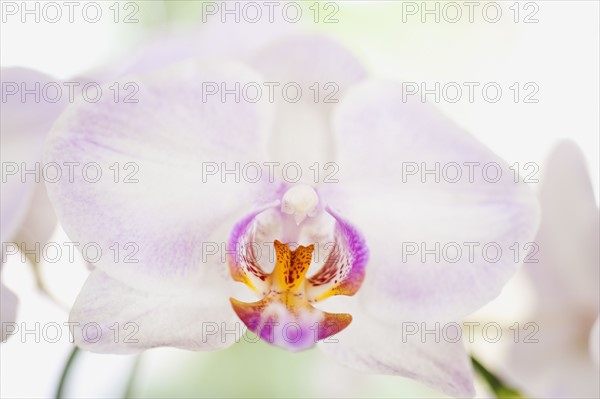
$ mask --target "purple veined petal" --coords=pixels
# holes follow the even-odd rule
[[[369,373],[396,375],[411,378],[451,396],[462,397],[473,397],[475,393],[471,365],[459,335],[448,340],[442,337],[442,325],[427,325],[423,323],[409,322],[401,326],[383,323],[371,317],[365,312],[356,309],[352,312],[353,320],[350,326],[338,334],[319,343],[319,348],[341,364],[356,370]],[[438,332],[437,336],[431,333],[423,335],[425,329]],[[454,322],[456,330],[460,333],[460,326]],[[448,332],[455,327],[447,327]]]
[[[229,293],[228,286],[217,276],[211,279],[205,279],[204,284],[194,292],[170,293],[168,294],[139,290],[111,277],[97,269],[88,278],[71,311],[69,320],[72,324],[72,332],[76,345],[91,352],[124,354],[139,352],[153,347],[168,346],[184,349],[201,351],[222,349],[232,344],[237,337],[230,332],[241,329],[227,298]]]
[[[295,162],[301,166],[301,183],[318,183],[324,179],[324,164],[334,159],[333,134],[331,128],[333,111],[339,101],[350,87],[366,78],[367,72],[359,59],[341,44],[330,38],[318,35],[296,35],[279,40],[260,50],[252,57],[250,64],[263,74],[263,82],[270,82],[272,88],[263,87],[264,95],[272,95],[276,110],[269,147],[272,160],[284,164]],[[293,180],[297,177],[292,168],[284,178]],[[320,162],[318,168],[322,175],[316,176],[314,168],[309,168],[316,162]]]
[[[33,243],[47,239],[55,224],[55,218],[50,204],[45,196],[40,162],[45,138],[51,127],[66,105],[67,99],[63,92],[62,82],[54,80],[49,76],[32,70],[21,68],[1,68],[2,94],[0,130],[2,168],[1,197],[1,232],[2,242],[25,238],[22,233],[28,233],[26,242]],[[22,175],[25,169],[33,172]]]
[[[518,267],[510,248],[516,241],[521,247],[533,239],[537,225],[537,204],[530,188],[513,182],[513,176],[506,163],[430,106],[416,100],[404,99],[400,85],[383,82],[368,82],[354,89],[337,109],[335,128],[338,135],[339,183],[327,187],[329,202],[333,204],[363,232],[371,253],[364,285],[359,296],[371,314],[386,322],[410,320],[456,320],[475,310],[499,294],[502,287]],[[465,176],[457,182],[446,180],[423,182],[418,175],[403,176],[403,165],[409,164],[431,169],[436,165],[475,162],[480,166],[479,175]],[[491,172],[482,179],[482,169],[486,164],[505,173],[499,176]],[[425,250],[434,251],[427,256]]]
[[[245,67],[231,64],[205,65],[190,61],[159,72],[129,79],[139,88],[138,101],[132,103],[114,102],[113,96],[104,96],[96,103],[79,102],[69,108],[51,132],[44,161],[62,165],[73,161],[79,166],[72,182],[66,179],[47,185],[50,197],[65,230],[71,239],[83,245],[92,245],[102,250],[99,258],[94,251],[87,261],[112,277],[140,287],[167,290],[194,289],[202,280],[205,245],[211,238],[211,234],[237,212],[253,206],[265,193],[264,185],[223,173],[246,163],[264,161],[264,136],[269,120],[269,108],[261,103],[237,102],[231,96],[222,102],[220,96],[203,97],[203,83],[208,82],[242,82],[256,79],[255,75]]]
[[[16,315],[18,304],[18,300],[17,296],[0,281],[0,325],[2,326],[2,330],[1,341],[4,342],[8,337],[6,335],[7,329],[4,327],[9,323],[14,323],[16,320]]]
[[[556,312],[563,311],[569,314],[575,309],[593,314],[598,311],[600,298],[599,241],[599,219],[589,174],[581,151],[573,142],[565,141],[557,145],[548,159],[542,175],[539,195],[542,215],[540,228],[535,241],[539,244],[538,263],[526,264],[526,270],[538,294],[538,306],[540,312]]]
[[[589,342],[590,352],[593,360],[595,361],[596,365],[600,367],[600,318],[596,320],[590,333]]]

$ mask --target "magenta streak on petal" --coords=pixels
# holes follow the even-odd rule
[[[255,249],[255,243],[252,242],[252,225],[259,214],[267,210],[278,206],[280,201],[273,201],[257,209],[245,217],[235,225],[230,236],[228,244],[229,251],[228,256],[228,263],[231,276],[235,280],[246,284],[258,292],[262,292],[266,288],[264,283],[268,276],[261,267],[256,258]]]
[[[319,301],[333,295],[354,295],[360,288],[364,279],[369,256],[369,251],[364,239],[358,230],[329,208],[325,210],[336,219],[335,246],[321,269],[308,279],[307,294],[310,301]]]

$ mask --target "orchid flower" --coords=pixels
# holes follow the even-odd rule
[[[537,397],[598,397],[600,393],[598,377],[598,344],[600,340],[598,329],[599,301],[599,228],[598,211],[589,175],[580,149],[573,142],[561,142],[549,157],[539,193],[542,215],[540,229],[536,239],[539,249],[538,255],[539,263],[530,263],[524,270],[535,288],[536,305],[531,319],[539,328],[535,336],[536,342],[525,339],[533,330],[522,331],[518,345],[513,345],[505,372],[524,393]]]
[[[123,104],[106,97],[94,104],[79,102],[69,107],[54,127],[47,144],[44,162],[95,162],[103,172],[127,163],[135,165],[137,183],[114,182],[112,174],[92,184],[79,175],[74,180],[47,184],[50,196],[64,229],[73,241],[98,244],[103,253],[71,310],[76,345],[93,352],[131,354],[161,345],[199,351],[223,349],[237,340],[241,322],[264,341],[295,352],[317,345],[343,364],[363,371],[411,377],[453,396],[473,395],[471,366],[462,343],[401,335],[404,322],[457,321],[495,297],[518,267],[508,255],[493,263],[464,259],[454,262],[402,258],[402,242],[423,242],[432,247],[437,242],[496,242],[503,248],[533,238],[536,226],[536,203],[528,188],[514,182],[511,174],[495,182],[402,182],[402,162],[493,162],[507,170],[503,161],[432,107],[417,101],[404,101],[400,84],[370,80],[364,67],[347,49],[321,36],[291,36],[260,48],[241,62],[189,61],[126,78],[139,84],[139,103]],[[304,88],[316,82],[337,82],[339,103],[325,104],[304,97],[296,103],[236,100],[232,97],[203,96],[205,82],[218,82],[230,87],[255,82],[297,82]],[[206,165],[264,164],[272,161],[302,164],[303,180],[293,183],[282,174],[271,180],[265,172],[259,180],[203,175]],[[339,168],[338,183],[307,179],[306,165],[333,161]],[[118,260],[113,250],[134,243]]]
[[[16,246],[24,243],[27,248],[34,248],[36,243],[43,245],[50,236],[56,223],[56,219],[52,206],[49,202],[44,184],[35,174],[36,162],[39,169],[45,137],[54,122],[65,106],[65,100],[60,100],[55,102],[41,101],[36,96],[35,92],[23,95],[22,87],[31,91],[37,83],[41,87],[54,80],[46,75],[32,70],[21,68],[1,68],[2,98],[2,116],[0,124],[2,170],[1,195],[1,213],[0,234],[2,245],[0,252],[4,263],[5,245],[14,242]],[[0,281],[1,305],[0,322],[15,322],[18,301],[17,296]],[[23,177],[23,169],[27,169],[30,173]]]

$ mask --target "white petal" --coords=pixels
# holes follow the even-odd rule
[[[581,320],[572,319],[556,318],[547,318],[535,320],[535,330],[533,324],[522,330],[507,356],[504,373],[509,383],[530,397],[567,398],[597,398],[600,393],[600,383],[598,379],[598,367],[592,359],[587,342],[589,330],[589,323],[586,329]],[[510,340],[515,340],[514,331],[510,331]]]
[[[354,89],[339,107],[335,122],[339,143],[339,184],[328,185],[330,206],[339,208],[341,214],[363,232],[371,254],[361,298],[371,313],[388,322],[426,319],[455,320],[475,310],[499,294],[502,287],[516,270],[518,265],[510,248],[516,241],[521,247],[532,240],[537,226],[537,204],[531,190],[522,184],[515,184],[507,164],[428,104],[403,99],[401,86],[383,82],[370,82]],[[453,174],[436,182],[432,176],[424,183],[418,175],[402,177],[403,167],[408,161],[421,168],[421,162],[429,169],[451,163],[477,162],[479,166],[471,179],[465,166],[461,180],[453,182]],[[499,181],[493,182],[496,173],[482,174],[483,165],[493,165],[492,172],[499,168],[503,173]],[[409,255],[415,245],[417,254]],[[436,253],[427,255],[425,250],[432,250]],[[497,255],[498,246],[502,252]]]
[[[581,309],[588,308],[593,315],[597,312],[600,300],[599,284],[600,278],[599,219],[589,174],[581,150],[572,142],[566,141],[559,144],[549,157],[541,179],[540,199],[542,215],[540,228],[535,241],[539,244],[538,263],[527,264],[526,269],[538,293],[540,312],[552,312],[563,311],[570,314],[575,308]]]
[[[43,247],[49,240],[57,224],[56,216],[53,208],[48,196],[45,184],[42,182],[35,185],[34,191],[29,206],[28,212],[17,232],[14,241],[20,245],[24,245],[25,249],[30,249],[35,248],[36,243],[40,243],[40,247]]]
[[[147,285],[157,290],[178,289],[186,285],[192,289],[200,282],[203,269],[205,244],[211,241],[212,234],[236,212],[259,202],[266,189],[260,182],[251,183],[232,174],[225,175],[224,170],[240,169],[247,162],[261,162],[264,158],[265,145],[263,137],[268,121],[268,110],[261,103],[236,102],[232,95],[222,102],[220,95],[203,98],[204,82],[226,82],[229,88],[236,82],[255,81],[255,75],[246,68],[229,64],[206,66],[195,63],[184,63],[170,69],[136,78],[139,94],[137,103],[115,103],[112,95],[103,96],[98,103],[80,102],[69,108],[56,125],[49,140],[45,161],[63,165],[67,162],[78,162],[72,182],[65,178],[47,185],[50,197],[65,230],[71,239],[84,245],[94,243],[102,249],[100,258],[94,258],[93,265],[114,277],[135,285]],[[102,174],[98,182],[94,182],[98,168]],[[217,170],[209,175],[207,165]]]
[[[50,234],[54,224],[54,218],[48,203],[44,203],[44,196],[35,194],[35,202],[31,204],[34,191],[42,193],[44,189],[40,163],[42,150],[46,135],[66,104],[66,99],[64,95],[54,102],[54,85],[62,89],[61,83],[44,74],[31,70],[20,68],[2,68],[1,75],[2,91],[2,117],[0,123],[2,170],[3,178],[1,184],[1,232],[2,242],[13,240],[17,234],[27,233],[32,242],[45,240]],[[32,213],[28,215],[30,205],[34,207]],[[26,170],[34,173],[22,174]],[[21,224],[26,217],[25,227]]]
[[[331,355],[340,363],[356,370],[372,373],[398,375],[414,379],[452,396],[474,396],[472,371],[469,359],[460,340],[454,344],[443,339],[440,328],[438,328],[439,337],[432,334],[422,335],[425,328],[435,330],[432,325],[426,326],[416,323],[409,323],[402,327],[383,324],[361,312],[353,312],[353,322],[345,330],[329,339],[322,341],[319,345],[322,350]]]
[[[2,331],[1,340],[3,342],[8,338],[6,335],[6,327],[8,323],[14,323],[16,320],[16,315],[18,303],[18,300],[15,294],[11,291],[0,281],[0,325],[2,326],[1,331]]]
[[[241,329],[228,300],[228,290],[218,278],[211,281],[205,281],[205,285],[198,287],[196,293],[164,294],[138,290],[110,277],[97,269],[89,277],[73,307],[69,320],[74,326],[74,338],[77,345],[92,352],[111,353],[133,353],[158,346],[170,346],[192,350],[217,350],[232,344],[236,334],[226,334],[225,331],[233,331]]]
[[[270,144],[270,153],[271,159],[284,165],[294,162],[300,164],[302,173],[300,182],[317,183],[323,179],[325,164],[334,158],[333,134],[331,123],[332,114],[339,101],[351,86],[363,80],[367,73],[360,61],[346,48],[332,39],[316,35],[297,35],[278,40],[255,54],[250,63],[263,74],[264,81],[275,84],[273,102],[276,107],[276,111]],[[294,181],[296,177],[295,169],[291,168],[282,177],[289,181]],[[313,164],[319,161],[318,172],[322,175],[316,176]],[[264,95],[269,93],[265,86]]]

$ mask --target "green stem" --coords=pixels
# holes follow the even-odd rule
[[[524,396],[514,389],[508,386],[495,375],[486,368],[483,364],[479,362],[475,356],[471,356],[471,360],[475,371],[487,384],[496,397],[500,399],[505,398],[524,398]]]
[[[63,398],[64,390],[66,381],[71,369],[73,362],[80,350],[77,346],[74,346],[68,359],[65,365],[56,391],[55,398],[59,399]]]

